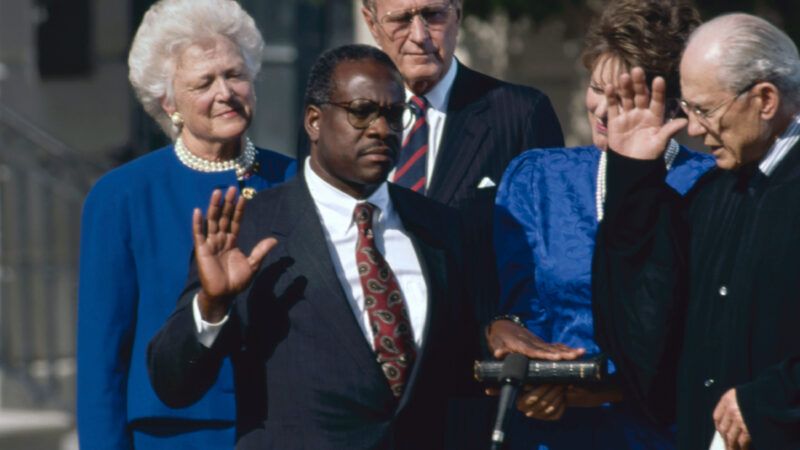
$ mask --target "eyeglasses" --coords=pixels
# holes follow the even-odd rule
[[[372,100],[364,99],[355,99],[348,102],[326,102],[323,104],[329,104],[343,109],[347,111],[347,118],[350,125],[357,129],[366,129],[376,120],[381,116],[385,118],[389,127],[395,131],[401,131],[410,125],[413,120],[413,116],[407,103],[397,103],[386,106],[382,106]]]
[[[667,98],[665,101],[665,119],[670,120],[678,118],[686,118],[686,113],[683,109],[681,104],[682,100],[677,98]]]
[[[379,23],[387,35],[393,40],[399,39],[408,35],[415,16],[419,16],[428,31],[440,31],[447,25],[454,9],[453,5],[449,2],[442,2],[427,5],[415,8],[388,12],[380,18]]]
[[[729,106],[735,102],[739,97],[752,89],[758,82],[757,81],[747,85],[747,86],[738,92],[731,98],[708,110],[706,110],[695,104],[690,103],[684,99],[680,99],[679,103],[681,108],[687,115],[692,114],[702,123],[706,125],[710,125],[714,114],[725,106]]]

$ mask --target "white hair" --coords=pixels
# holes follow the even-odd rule
[[[797,47],[789,37],[775,26],[762,18],[742,13],[734,13],[720,16],[698,27],[690,38],[689,43],[698,35],[707,34],[720,45],[718,58],[719,68],[718,77],[723,86],[732,92],[739,92],[754,82],[767,81],[772,83],[777,87],[788,106],[795,109],[800,106],[800,58]]]
[[[173,82],[178,61],[185,48],[205,41],[221,37],[229,39],[240,51],[249,77],[252,81],[260,71],[264,41],[252,18],[235,0],[160,0],[148,9],[135,35],[128,58],[129,78],[137,97],[146,111],[170,137],[175,138],[180,130],[172,124],[162,106],[162,100],[173,102]]]

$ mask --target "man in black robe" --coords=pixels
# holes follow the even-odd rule
[[[690,39],[681,62],[682,107],[688,118],[663,122],[665,84],[657,78],[649,90],[641,68],[621,78],[619,87],[605,87],[609,108],[609,147],[606,216],[598,232],[593,271],[595,322],[598,341],[616,363],[631,391],[655,418],[667,420],[676,412],[679,449],[708,449],[713,439],[722,439],[727,449],[800,449],[800,144],[800,57],[790,38],[769,23],[751,15],[733,14],[716,18],[697,29]],[[688,134],[702,138],[714,154],[718,167],[699,181],[684,199],[666,187],[662,154],[670,137],[688,124]]]

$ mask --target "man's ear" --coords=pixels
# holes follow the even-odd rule
[[[373,37],[376,42],[380,42],[378,32],[380,31],[376,28],[379,26],[375,17],[373,13],[368,7],[362,6],[361,10],[362,16],[369,30]]]
[[[315,105],[308,105],[306,108],[304,118],[304,127],[310,142],[316,142],[319,140],[320,124],[322,113],[319,107]]]
[[[782,100],[780,92],[774,84],[769,82],[763,82],[755,85],[753,89],[755,94],[760,101],[760,117],[764,120],[771,120],[780,110]]]

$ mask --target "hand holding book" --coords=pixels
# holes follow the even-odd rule
[[[487,344],[496,360],[476,362],[474,375],[477,380],[487,383],[486,394],[497,395],[502,361],[509,353],[518,353],[530,358],[522,390],[517,400],[517,408],[527,416],[543,420],[558,420],[568,406],[583,407],[591,407],[621,400],[623,395],[616,386],[605,382],[607,378],[606,359],[604,355],[585,356],[585,350],[581,348],[572,348],[565,345],[548,343],[529,331],[519,319],[513,316],[501,316],[492,321],[486,331]]]

